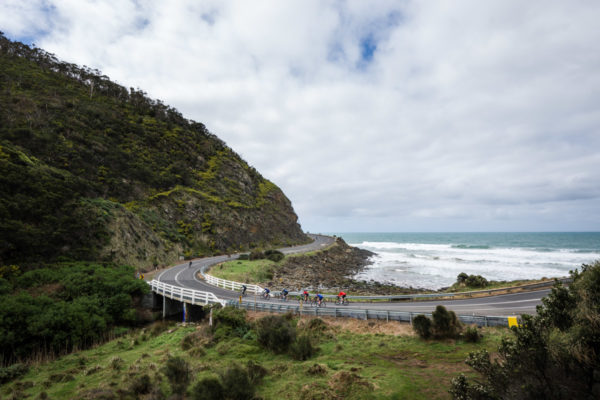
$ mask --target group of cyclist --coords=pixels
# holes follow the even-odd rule
[[[340,304],[347,304],[347,295],[344,291],[340,291],[337,296],[337,302]],[[321,293],[317,293],[313,299],[318,306],[322,305],[324,301],[324,297]],[[310,302],[310,296],[309,292],[305,289],[300,296],[300,300],[306,302]],[[289,292],[285,287],[280,294],[280,298],[287,302]],[[271,292],[269,288],[264,288],[262,294],[262,298],[269,299],[271,295]],[[242,287],[242,294],[244,294],[246,290],[246,286],[244,284]]]

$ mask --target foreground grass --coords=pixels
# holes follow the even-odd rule
[[[136,398],[127,392],[133,381],[145,374],[149,375],[156,398],[166,398],[172,392],[161,370],[168,357],[181,356],[190,364],[192,371],[192,387],[197,380],[211,376],[235,363],[245,365],[250,359],[267,369],[267,375],[257,389],[257,396],[267,399],[278,398],[295,399],[328,398],[334,397],[352,399],[449,399],[450,380],[459,373],[474,374],[463,362],[470,351],[484,348],[493,353],[506,329],[485,329],[483,342],[475,344],[451,340],[438,342],[422,340],[414,336],[407,324],[339,319],[327,321],[328,329],[318,342],[319,352],[308,361],[295,361],[285,354],[276,355],[260,347],[251,331],[242,338],[234,337],[218,340],[209,338],[184,350],[181,345],[190,334],[203,336],[208,332],[205,325],[171,326],[162,331],[161,326],[139,330],[97,348],[72,354],[51,362],[35,366],[19,380],[0,387],[0,398],[48,398],[52,399],[91,398]],[[307,320],[294,321],[301,327]]]

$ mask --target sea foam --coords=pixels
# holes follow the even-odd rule
[[[462,272],[481,275],[490,280],[511,280],[538,279],[544,277],[559,277],[568,276],[570,270],[577,268],[583,263],[587,263],[600,258],[600,252],[586,251],[579,249],[558,248],[554,249],[549,248],[497,247],[486,245],[418,243],[405,242],[362,241],[351,245],[372,251],[377,254],[371,260],[372,264],[354,278],[397,284],[401,286],[436,289],[452,285],[456,280],[457,275]]]

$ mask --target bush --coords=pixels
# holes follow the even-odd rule
[[[440,338],[455,338],[460,332],[462,328],[461,324],[456,315],[453,311],[448,311],[444,306],[438,305],[435,310],[432,314],[433,322],[433,333],[435,337]]]
[[[431,336],[431,325],[432,325],[431,321],[426,315],[420,314],[413,318],[412,322],[413,326],[413,330],[422,338],[427,339]]]
[[[135,378],[132,382],[130,386],[130,391],[135,395],[146,394],[150,393],[152,386],[150,378],[147,374],[142,375],[142,376]]]
[[[214,309],[213,316],[213,331],[215,332],[219,329],[221,329],[220,335],[214,335],[221,337],[233,335],[243,337],[247,332],[249,328],[246,318],[246,310],[232,307],[225,307],[218,309]]]
[[[254,384],[252,382],[246,369],[243,368],[237,364],[233,364],[232,366],[220,374],[222,386],[227,389],[227,398],[238,400],[245,400],[253,398],[255,390]]]
[[[465,285],[469,287],[478,288],[482,288],[488,286],[489,283],[486,278],[480,275],[468,275],[462,271],[457,277],[456,284],[460,286]]]
[[[482,336],[476,326],[470,326],[468,327],[467,327],[463,335],[466,342],[475,343],[480,341],[482,337]]]
[[[299,335],[290,347],[290,353],[292,357],[296,360],[302,361],[306,360],[311,357],[316,353],[316,348],[312,344],[310,337],[307,335]]]
[[[179,394],[183,394],[186,390],[189,384],[191,372],[188,363],[183,359],[179,357],[172,357],[167,360],[165,365],[162,369],[163,374],[167,377],[172,388],[173,393]]]
[[[252,251],[249,256],[249,260],[254,260],[263,259],[265,258],[265,254],[261,251]]]
[[[249,259],[249,254],[241,254],[240,256],[239,254],[238,260],[249,260],[250,258]]]
[[[296,336],[296,332],[295,327],[292,326],[288,320],[281,316],[273,315],[269,315],[256,321],[257,341],[264,347],[276,353],[282,353],[286,352],[294,341]]]
[[[259,384],[262,380],[267,374],[267,370],[259,364],[251,360],[249,360],[246,367],[249,379],[250,379],[251,383],[255,385]]]
[[[192,399],[197,400],[220,400],[225,398],[225,390],[222,384],[217,378],[213,377],[201,379],[193,388],[192,391]]]
[[[487,279],[480,275],[469,275],[469,276],[466,281],[466,285],[470,287],[479,288],[487,287],[488,283]]]
[[[277,250],[267,250],[265,253],[266,258],[272,261],[277,262],[281,261],[285,256],[284,255],[281,251]]]
[[[0,385],[11,381],[27,373],[29,369],[28,365],[22,364],[14,364],[7,367],[0,367]]]

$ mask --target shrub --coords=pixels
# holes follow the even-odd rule
[[[265,254],[261,251],[252,251],[249,256],[249,260],[254,260],[263,259],[265,258]]]
[[[269,315],[256,321],[257,341],[264,347],[276,353],[282,353],[286,352],[294,341],[296,336],[296,332],[295,327],[292,326],[288,320],[281,316],[273,315]]]
[[[307,335],[299,335],[290,347],[290,353],[292,357],[297,360],[302,361],[306,360],[311,357],[316,353],[316,348],[313,346],[309,336]]]
[[[118,356],[115,356],[111,358],[110,362],[110,366],[113,370],[117,370],[117,371],[122,369],[123,365],[124,362],[122,358]]]
[[[150,378],[147,374],[141,376],[134,379],[131,383],[130,387],[130,391],[135,395],[146,394],[150,393],[152,386]]]
[[[227,398],[238,400],[252,399],[254,395],[255,389],[254,385],[252,382],[246,369],[237,364],[234,364],[220,374],[222,386],[227,389]]]
[[[465,283],[469,276],[466,273],[462,272],[457,276],[457,283],[461,284]]]
[[[480,341],[482,337],[477,327],[473,326],[468,326],[470,327],[467,327],[463,335],[466,342],[475,343]]]
[[[266,258],[272,261],[277,262],[281,261],[285,256],[284,255],[281,251],[277,250],[267,250],[265,253]]]
[[[225,308],[216,309],[213,313],[213,330],[218,338],[233,335],[241,337],[245,335],[249,328],[246,318],[246,310],[232,307],[223,307]],[[220,328],[221,332],[217,332]]]
[[[11,381],[27,373],[29,369],[28,365],[22,364],[14,364],[7,367],[0,367],[0,385]]]
[[[435,310],[432,314],[433,320],[433,333],[435,337],[442,338],[453,338],[457,336],[460,332],[462,328],[461,324],[456,315],[453,311],[448,311],[444,306],[438,305]]]
[[[225,390],[222,384],[217,378],[213,377],[201,379],[193,388],[192,391],[192,399],[197,400],[220,400],[225,398]]]
[[[246,367],[249,379],[250,379],[251,383],[255,385],[260,383],[263,378],[267,375],[267,370],[259,364],[251,360],[249,360]]]
[[[167,361],[165,365],[162,369],[163,374],[167,377],[172,388],[173,393],[182,394],[186,391],[188,384],[189,386],[191,372],[188,363],[180,357],[170,357]]]
[[[482,288],[488,286],[489,283],[486,278],[480,275],[468,275],[462,271],[457,277],[456,284],[461,286],[464,285],[475,288]]]
[[[432,325],[431,321],[426,315],[420,314],[413,318],[412,322],[413,326],[413,330],[422,338],[427,339],[431,336],[431,325]]]
[[[470,287],[479,288],[485,287],[489,284],[488,283],[487,279],[480,275],[469,275],[469,276],[466,281],[466,285]]]
[[[238,260],[249,260],[250,258],[249,259],[249,254],[241,254],[240,256],[239,254]]]

